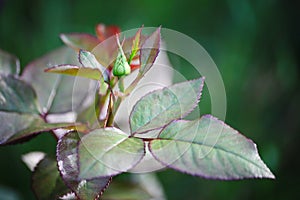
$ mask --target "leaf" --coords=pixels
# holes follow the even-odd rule
[[[274,176],[260,158],[255,144],[251,141],[221,121],[209,115],[206,115],[195,121],[187,121],[181,120],[173,122],[162,130],[159,139],[152,140],[149,144],[149,148],[155,158],[166,166],[182,172],[207,178],[231,180],[232,179],[255,178],[275,178]]]
[[[0,74],[0,111],[14,112],[25,113],[30,113],[37,114],[39,113],[39,109],[38,104],[36,98],[36,94],[32,87],[23,81],[10,75],[6,76],[2,74]]]
[[[146,132],[150,130],[159,128],[167,124],[176,119],[184,117],[196,107],[201,95],[202,87],[203,89],[204,79],[200,78],[190,81],[184,82],[167,87],[162,89],[156,90],[148,94],[140,99],[133,108],[130,117],[130,126],[132,134],[141,133]]]
[[[158,171],[163,169],[166,168],[165,165],[164,165],[155,159],[149,149],[149,146],[147,141],[145,141],[145,155],[141,161],[135,166],[131,169],[130,168],[129,173],[145,173]]]
[[[62,64],[64,65],[57,65],[52,67],[45,70],[45,72],[56,73],[67,75],[75,76],[79,76],[82,77],[96,80],[100,80],[103,76],[102,72],[97,69],[95,69],[87,67],[81,67],[74,65],[66,65]],[[105,78],[106,76],[105,80],[108,81],[108,76],[106,75]],[[104,73],[106,74],[108,73]]]
[[[33,89],[27,84],[23,81],[10,75],[8,76],[0,75],[0,122],[1,126],[0,133],[0,145],[20,142],[24,140],[32,137],[41,132],[47,131],[55,129],[60,128],[74,127],[74,124],[64,123],[59,123],[51,124],[45,123],[41,116],[39,115],[39,111],[36,99],[36,95]]]
[[[45,73],[44,70],[50,66],[62,64],[79,65],[81,64],[78,61],[76,53],[73,50],[66,47],[63,47],[47,54],[33,62],[28,65],[25,69],[22,75],[22,79],[31,84],[37,93],[38,101],[42,108],[43,113],[47,114],[71,112],[72,111],[77,112],[83,109],[84,102],[91,96],[89,95],[94,95],[95,88],[97,87],[97,82],[93,80],[89,80],[84,78],[78,77],[73,77],[56,74]]]
[[[112,66],[118,55],[119,50],[115,35],[114,37],[110,36],[110,37],[104,40],[98,45],[93,49],[93,52],[100,64],[106,68],[111,67],[113,67]],[[134,37],[128,37],[130,38],[125,38],[125,39],[122,43],[122,49],[127,59],[129,59],[132,48]],[[140,35],[139,50],[144,41],[145,41],[146,37],[142,35]],[[133,67],[139,67],[140,61],[139,63],[139,59],[134,59],[135,63],[131,63]],[[138,64],[137,65],[136,60],[138,60]]]
[[[87,50],[88,51],[92,51],[100,42],[97,37],[94,36],[89,34],[83,33],[71,33],[69,34],[61,34],[60,37],[63,42],[68,46],[78,51],[81,49]]]
[[[63,195],[69,191],[69,189],[65,186],[60,177],[55,160],[48,157],[45,157],[44,159],[40,161],[38,165],[36,167],[32,175],[32,187],[37,198],[37,199],[42,200],[46,200],[59,199],[59,196]]]
[[[87,180],[78,178],[79,171],[78,166],[77,144],[79,143],[80,139],[83,135],[79,133],[75,132],[69,132],[60,139],[57,146],[57,161],[60,173],[64,181],[73,192],[75,192],[76,196],[83,200],[95,199],[103,193],[103,192],[108,186],[111,181],[111,177],[98,178],[92,179]]]
[[[108,80],[109,73],[106,68],[101,65],[97,60],[95,56],[90,52],[82,50],[80,50],[79,55],[79,61],[82,65],[82,66],[87,68],[96,69],[100,72],[101,76],[102,77],[103,77],[105,81],[109,81]]]
[[[143,140],[136,138],[131,138],[126,134],[120,130],[112,127],[110,128],[97,129],[83,136],[79,144],[78,150],[79,162],[79,177],[83,179],[87,179],[99,177],[111,176],[127,171],[135,166],[143,157],[145,153]]]
[[[154,174],[148,173],[146,174],[130,174],[130,177],[125,177],[127,178],[123,180],[118,179],[118,177],[114,180],[110,186],[104,194],[102,198],[104,200],[160,200],[165,200],[164,193],[161,185]]]
[[[141,48],[140,56],[140,60],[141,64],[140,71],[141,74],[145,74],[152,66],[155,60],[158,55],[160,46],[161,38],[160,31],[161,29],[159,28],[146,39]]]
[[[74,76],[78,76],[92,79],[97,80],[99,80],[102,76],[101,72],[99,70],[90,68],[81,67],[73,65],[66,65],[62,64],[64,65],[57,65],[52,67],[45,70],[45,72],[56,73],[68,75]]]
[[[158,128],[160,129],[154,129],[146,132],[140,133],[138,133],[134,135],[135,137],[140,138],[149,139],[158,138],[158,137],[160,133],[163,128]]]
[[[130,64],[133,59],[136,55],[139,49],[141,37],[141,32],[143,27],[141,27],[136,33],[133,39],[132,44],[131,52],[128,63]]]
[[[93,52],[100,64],[106,68],[108,68],[113,65],[113,63],[117,56],[118,52],[118,46],[115,37],[109,37],[103,41],[93,49]]]
[[[128,61],[128,64],[130,64],[131,70],[132,71],[133,71],[140,68],[140,51],[141,47],[145,41],[149,36],[148,36],[141,34],[143,27],[143,26],[140,28],[139,28],[133,37],[127,37],[122,43],[122,48],[125,55]],[[120,37],[126,37],[126,33],[125,35],[121,35]]]
[[[45,123],[42,118],[38,115],[30,114],[25,114],[9,112],[10,113],[4,112],[0,112],[0,122],[1,126],[0,133],[0,145],[2,145],[21,142],[34,136],[39,133],[48,131],[60,128],[66,128],[75,129],[76,125],[68,123],[57,123],[53,124]]]
[[[18,75],[20,72],[20,63],[19,59],[15,56],[8,53],[0,49],[0,73],[5,75],[12,74]]]

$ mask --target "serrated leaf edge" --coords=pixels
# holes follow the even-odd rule
[[[130,113],[129,118],[129,124],[130,128],[131,136],[133,136],[136,134],[142,134],[147,132],[150,131],[162,128],[164,128],[168,125],[175,120],[181,119],[185,117],[195,109],[200,101],[202,95],[202,91],[204,86],[205,77],[200,77],[200,78],[187,81],[178,83],[159,89],[154,90],[141,97],[136,103],[133,107]],[[137,104],[147,96],[152,94],[161,90],[167,89],[170,87],[171,87],[185,83],[188,83],[193,82],[198,80],[201,80],[199,91],[197,94],[197,100],[194,104],[191,109],[184,113],[183,113],[181,117],[174,119],[168,123],[165,124],[165,125],[155,128],[154,128],[140,132],[137,131],[133,132],[132,131],[131,124],[131,120],[130,120],[135,109]],[[150,122],[146,124],[146,125],[150,123],[151,121]]]
[[[171,139],[161,138],[154,139],[149,141],[148,146],[149,150],[154,158],[163,165],[167,167],[183,173],[185,173],[194,176],[199,176],[207,179],[222,180],[239,180],[253,178],[264,178],[275,179],[275,177],[273,173],[272,173],[264,162],[260,157],[258,153],[257,145],[250,139],[246,137],[242,134],[225,123],[217,118],[209,114],[205,115],[204,115],[200,118],[196,120],[200,120],[203,118],[207,118],[216,120],[222,123],[225,127],[233,129],[236,133],[243,137],[249,142],[254,145],[255,149],[255,153],[259,156],[261,162],[264,167],[265,168],[260,168],[262,167],[258,166],[253,162],[246,159],[248,161],[259,168],[264,170],[265,171],[270,175],[268,176],[255,176],[243,177],[233,178],[227,179],[229,178],[213,177],[204,175],[200,175],[196,173],[191,173],[187,170],[182,170],[172,166],[172,164],[168,164],[158,158],[153,152],[151,146],[151,142],[155,140],[169,140]],[[236,155],[240,158],[246,160],[238,155]],[[161,132],[167,127],[168,126],[166,126]],[[187,120],[182,120],[185,121],[189,121]],[[184,142],[188,142],[186,141],[181,141]]]
[[[84,180],[89,180],[97,178],[109,177],[110,176],[112,177],[122,173],[126,172],[130,170],[140,163],[141,161],[144,157],[146,153],[146,149],[145,142],[143,139],[134,137],[134,138],[139,139],[143,142],[143,154],[140,159],[129,168],[127,170],[114,173],[107,176],[96,176],[92,178],[88,178]],[[129,136],[125,133],[119,129],[118,129],[114,127],[107,127],[103,129],[112,129],[117,130],[117,132],[126,136],[127,136],[122,142],[126,140],[127,139],[131,138],[131,136]],[[80,173],[80,167],[79,148],[80,142],[78,142],[77,147],[77,167],[78,165],[79,175]],[[92,131],[96,130],[98,129],[95,129]],[[118,144],[120,144],[119,142]]]
[[[56,160],[57,168],[59,172],[59,174],[63,181],[66,186],[74,193],[77,198],[80,198],[77,193],[77,191],[73,190],[71,186],[70,185],[67,180],[65,180],[64,176],[63,176],[61,171],[58,165],[59,149],[59,147],[63,144],[61,144],[65,137],[68,137],[68,135],[74,133],[73,131],[70,131],[66,133],[58,140],[56,148]],[[109,180],[105,186],[105,187],[102,188],[101,191],[97,192],[99,194],[93,199],[98,199],[102,196],[104,192],[109,186],[112,181],[112,175]],[[78,135],[79,139],[76,145],[76,151],[77,155],[76,156],[77,158],[76,163],[77,161],[78,174],[79,172],[79,163],[78,150],[78,146],[81,138]],[[98,178],[93,178],[91,179],[84,179],[87,181],[91,181]],[[83,180],[79,180],[77,176],[76,181],[80,182],[81,181]],[[109,178],[107,177],[100,177],[103,178]]]

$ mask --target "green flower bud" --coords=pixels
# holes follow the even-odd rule
[[[113,69],[113,75],[116,76],[120,77],[121,76],[130,74],[131,70],[131,68],[126,59],[126,57],[121,54],[123,53],[119,53],[115,62]]]
[[[113,70],[113,75],[118,77],[130,74],[131,70],[131,68],[127,61],[126,57],[123,51],[119,41],[119,39],[117,36],[117,43],[119,48],[119,52],[114,65]]]

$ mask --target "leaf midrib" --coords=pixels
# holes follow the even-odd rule
[[[192,142],[178,139],[164,138],[159,138],[150,142],[149,145],[151,146],[151,143],[154,141],[163,140],[168,141],[181,142],[186,143],[193,144],[201,146],[201,145],[203,146],[213,148],[211,149],[222,151],[228,154],[230,154],[237,157],[250,163],[259,168],[268,173],[270,173],[270,172],[261,166],[254,162],[236,153],[226,150],[226,149],[215,146],[213,146],[198,142]],[[154,153],[152,151],[152,149],[151,152],[153,155]],[[153,148],[149,148],[151,149]],[[155,155],[154,156],[155,158]]]
[[[102,154],[101,154],[99,158],[95,156],[89,151],[87,151],[90,156],[94,158],[94,160],[90,166],[89,168],[88,166],[88,170],[92,169],[98,162],[97,159],[98,161],[101,157],[102,159],[104,155],[108,153],[107,152],[111,151],[111,150],[119,145],[128,139],[128,137],[126,137],[122,139],[107,149],[107,151]],[[100,164],[105,166],[105,163],[100,162],[102,163]],[[86,169],[85,171],[87,171]],[[116,171],[115,169],[114,171]]]
[[[180,99],[181,101],[185,95],[186,94],[189,92],[185,92],[180,98],[176,98],[178,101],[172,104],[167,107],[161,112],[156,115],[150,120],[145,124],[142,126],[141,126],[137,129],[136,130],[133,134],[139,133],[138,132],[139,130],[145,127],[147,128],[148,125],[152,123],[151,122],[158,118],[158,116],[159,116],[164,112],[165,112],[171,108],[172,107],[178,104],[179,101],[180,103]],[[183,115],[179,117],[171,120],[171,121],[174,120],[179,119],[181,117],[185,116],[186,113],[188,113],[188,110],[187,112],[182,114]],[[198,102],[198,96],[197,94],[196,99]],[[193,105],[191,109],[193,109],[193,106],[194,108],[196,104],[194,105]],[[145,131],[141,131],[143,132],[147,131],[146,129]],[[159,128],[158,126],[157,128]]]

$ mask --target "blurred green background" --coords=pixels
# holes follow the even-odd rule
[[[232,199],[300,199],[299,189],[300,185],[299,176],[300,163],[299,158],[299,144],[300,140],[299,123],[300,106],[299,79],[300,50],[299,1],[259,0],[193,0],[182,0],[121,1],[111,0],[107,1],[95,0],[90,1],[68,0],[0,0],[0,48],[16,55],[20,58],[23,67],[30,61],[61,45],[58,35],[63,32],[86,32],[93,33],[95,25],[100,22],[119,25],[124,30],[140,27],[143,23],[146,26],[161,26],[179,31],[198,41],[208,52],[214,60],[222,75],[226,89],[228,105],[226,122],[256,142],[263,159],[276,176],[276,180],[254,180],[232,181],[227,182],[201,179],[169,170],[158,173],[169,200]],[[20,159],[21,155],[32,150],[41,150],[53,155],[55,151],[55,140],[48,134],[42,134],[28,143],[0,148],[0,194],[10,191],[15,192],[16,198],[7,196],[3,199],[35,199],[30,189],[30,173]]]

